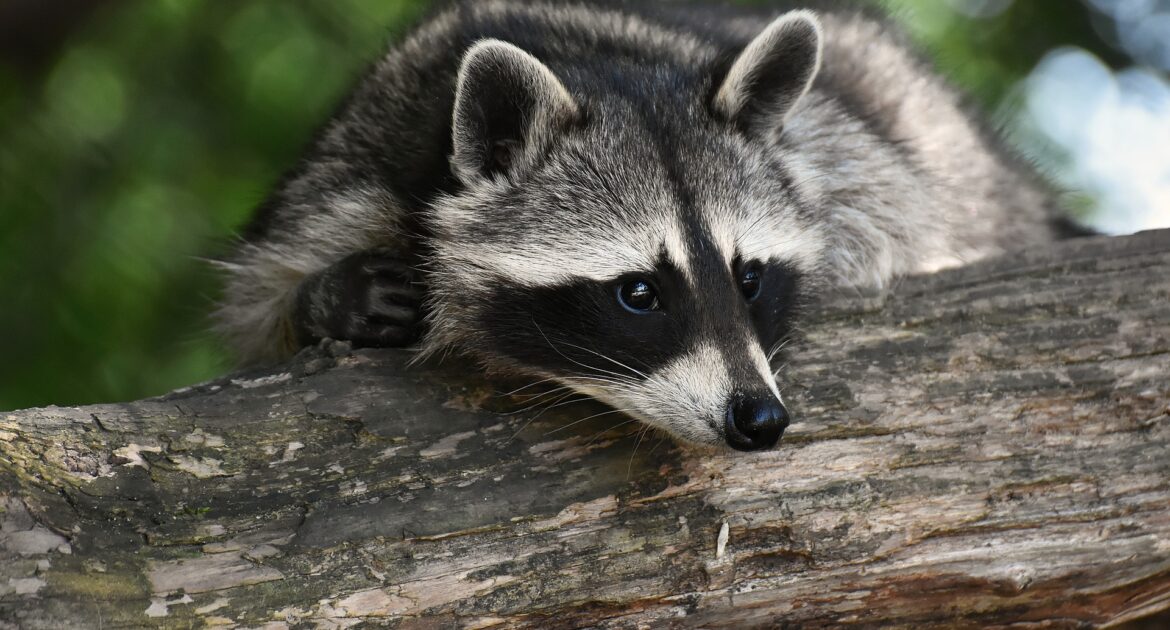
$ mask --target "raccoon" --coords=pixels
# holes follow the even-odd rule
[[[228,277],[219,319],[233,346],[248,362],[276,360],[323,338],[344,339],[360,346],[417,346],[424,357],[453,350],[476,359],[489,371],[524,374],[561,383],[688,442],[751,451],[774,447],[791,420],[769,361],[793,330],[803,304],[832,286],[882,288],[898,275],[936,270],[1057,238],[1050,193],[982,131],[955,94],[883,21],[859,11],[789,7],[762,12],[701,4],[476,1],[444,5],[378,60],[261,207],[223,267]]]

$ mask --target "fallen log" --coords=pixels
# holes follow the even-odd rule
[[[1170,230],[1127,237],[1086,239],[903,282],[886,296],[835,296],[816,308],[781,380],[797,420],[776,450],[760,454],[716,453],[680,447],[593,403],[559,404],[553,393],[511,393],[454,360],[438,368],[408,368],[409,354],[323,345],[272,371],[244,373],[136,403],[0,412],[0,627],[346,627],[359,624],[405,627],[681,627],[878,624],[976,626],[1117,624],[1170,609]]]

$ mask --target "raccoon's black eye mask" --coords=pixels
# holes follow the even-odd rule
[[[529,287],[502,280],[494,288],[477,325],[492,334],[483,335],[491,353],[557,373],[579,373],[583,370],[618,372],[628,378],[640,378],[665,365],[711,335],[731,334],[747,321],[762,347],[769,350],[787,336],[797,300],[799,274],[792,265],[778,261],[737,262],[730,270],[722,260],[714,259],[696,269],[704,296],[696,296],[684,272],[666,261],[660,262],[655,274],[633,273],[607,281],[579,279],[552,286]],[[628,372],[601,355],[637,369]],[[741,298],[743,306],[734,303]]]
[[[649,279],[639,277],[621,282],[617,285],[616,294],[618,302],[627,310],[636,314],[641,314],[661,310],[662,306],[654,282]],[[744,298],[749,303],[753,302],[762,295],[764,267],[758,262],[744,263],[737,264],[739,285]]]

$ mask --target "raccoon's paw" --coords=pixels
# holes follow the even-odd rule
[[[324,338],[347,340],[360,347],[405,347],[416,341],[421,333],[421,305],[423,293],[416,274],[407,261],[378,250],[374,250],[351,255],[303,281],[297,295],[293,320],[300,342],[305,346]]]

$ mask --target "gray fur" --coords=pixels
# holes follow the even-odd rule
[[[360,251],[397,252],[419,270],[429,329],[419,347],[428,355],[452,349],[472,355],[489,368],[557,379],[689,441],[715,444],[728,392],[761,387],[780,397],[763,348],[738,320],[705,328],[710,334],[651,375],[621,361],[619,385],[595,366],[586,378],[534,365],[501,350],[498,335],[483,326],[502,283],[532,291],[584,281],[607,282],[630,272],[650,274],[665,261],[681,270],[700,301],[709,295],[699,260],[708,255],[720,256],[729,269],[741,257],[780,262],[799,272],[808,294],[830,284],[882,288],[898,275],[931,271],[1053,239],[1049,195],[990,142],[960,105],[960,98],[920,62],[885,24],[854,12],[776,12],[771,16],[700,9],[481,0],[454,5],[434,15],[384,55],[322,132],[301,163],[283,180],[224,267],[229,280],[218,318],[234,349],[249,362],[281,359],[307,340],[298,331],[296,304],[329,285],[327,270]],[[513,108],[519,131],[496,144],[497,107]],[[329,311],[329,297],[311,297],[304,313]],[[778,89],[760,79],[787,73]]]

